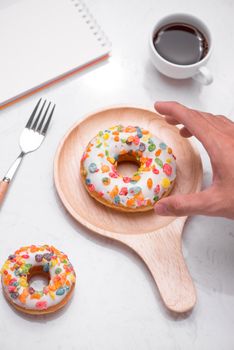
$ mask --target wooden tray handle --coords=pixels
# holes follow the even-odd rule
[[[182,254],[181,239],[182,231],[186,218],[178,218],[170,224],[154,233],[152,233],[145,235],[139,235],[129,236],[129,240],[125,243],[133,248],[144,261],[150,270],[159,290],[161,296],[167,308],[174,312],[181,313],[186,312],[192,309],[196,302],[196,291]]]

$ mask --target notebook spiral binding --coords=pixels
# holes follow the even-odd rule
[[[111,42],[98,24],[97,22],[85,4],[82,0],[71,0],[76,9],[81,16],[89,27],[93,34],[97,39],[100,43],[101,46],[110,48],[111,46]]]

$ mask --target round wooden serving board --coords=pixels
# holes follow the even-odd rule
[[[196,301],[196,292],[182,254],[181,241],[182,232],[186,217],[177,218],[156,216],[153,210],[141,213],[125,213],[107,207],[99,203],[88,194],[82,183],[80,175],[80,160],[84,150],[89,141],[96,135],[98,131],[118,124],[129,125],[137,125],[150,131],[168,144],[172,149],[177,158],[177,173],[176,184],[171,194],[196,192],[200,190],[202,178],[202,167],[200,157],[188,139],[181,138],[177,127],[168,125],[161,116],[149,110],[129,107],[119,107],[100,111],[87,117],[73,126],[60,143],[55,159],[54,168],[55,184],[59,195],[68,212],[78,221],[89,229],[101,235],[120,241],[132,248],[144,261],[150,270],[157,284],[161,296],[167,308],[175,312],[184,312],[192,309]]]

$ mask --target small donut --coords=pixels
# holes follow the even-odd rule
[[[54,312],[63,307],[68,301],[73,293],[76,277],[74,270],[66,255],[52,246],[46,245],[38,246],[32,245],[19,248],[14,254],[10,255],[3,266],[1,271],[2,275],[1,282],[2,280],[3,291],[6,298],[14,308],[28,314],[46,314]],[[30,286],[30,278],[36,275],[43,275],[48,278],[49,282],[42,290],[36,290]]]
[[[99,132],[88,144],[81,160],[81,174],[85,187],[90,195],[100,202],[109,207],[128,212],[138,212],[152,209],[155,203],[161,198],[169,194],[172,189],[176,176],[176,161],[172,149],[150,132],[138,126],[126,126],[118,125]],[[136,173],[130,177],[119,174],[117,170],[117,164],[124,161],[131,161],[136,163],[139,167]]]

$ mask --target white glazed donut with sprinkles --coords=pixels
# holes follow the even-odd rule
[[[54,247],[46,245],[38,246],[32,245],[18,249],[14,254],[10,255],[1,270],[3,291],[6,298],[11,304],[14,307],[20,311],[31,314],[41,314],[54,312],[64,306],[71,296],[75,285],[76,277],[74,270],[66,255]],[[30,279],[33,275],[47,275],[49,282],[42,290],[36,290],[29,285]]]
[[[172,149],[150,132],[138,126],[126,126],[119,125],[100,131],[88,144],[81,160],[81,174],[86,188],[91,196],[102,203],[118,210],[129,211],[143,211],[152,209],[154,204],[161,198],[169,194],[174,184],[176,176],[176,162]],[[137,163],[139,167],[136,173],[130,177],[119,174],[117,170],[117,164],[122,161],[133,161]]]

